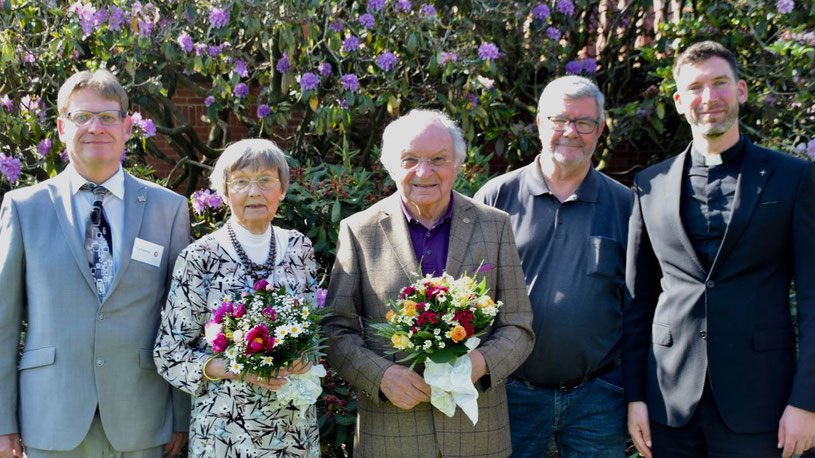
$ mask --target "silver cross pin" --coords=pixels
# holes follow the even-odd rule
[[[767,173],[764,169],[763,169],[759,172],[762,177]]]

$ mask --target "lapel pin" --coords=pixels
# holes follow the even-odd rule
[[[759,172],[762,177],[767,173],[766,170],[763,169]]]
[[[141,195],[137,197],[138,202],[143,203],[146,201],[146,197],[142,195]]]

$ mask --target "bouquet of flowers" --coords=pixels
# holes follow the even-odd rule
[[[290,402],[303,413],[308,406],[315,403],[321,391],[320,378],[326,376],[325,369],[319,363],[323,340],[319,334],[319,323],[325,315],[325,309],[319,308],[287,293],[285,288],[274,289],[266,279],[255,282],[252,292],[245,292],[238,298],[227,297],[214,313],[213,318],[205,327],[205,337],[215,354],[224,356],[229,362],[229,370],[242,378],[250,372],[262,377],[276,377],[282,368],[298,360],[313,363],[312,369],[306,374],[289,375],[287,384],[274,392],[276,402],[283,406]]]
[[[475,425],[478,418],[477,399],[478,393],[471,381],[471,361],[466,355],[479,344],[478,333],[492,324],[501,306],[501,301],[495,302],[487,293],[486,280],[479,281],[465,274],[457,280],[445,272],[439,277],[424,276],[402,290],[398,299],[390,303],[391,310],[387,314],[387,323],[372,324],[378,335],[388,338],[394,348],[388,354],[404,353],[408,355],[398,362],[411,361],[411,368],[416,364],[425,363],[424,379],[431,387],[431,404],[449,416],[453,416],[457,404]]]

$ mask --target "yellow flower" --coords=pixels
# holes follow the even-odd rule
[[[473,278],[468,276],[464,276],[459,279],[461,283],[461,285],[468,289],[471,289],[475,287],[475,283]]]
[[[386,315],[386,318],[388,322],[393,322],[394,318],[395,318],[396,314],[394,310],[389,310]]]
[[[490,296],[482,296],[478,301],[478,306],[479,308],[483,308],[496,305],[495,304],[495,303]]]
[[[467,334],[466,330],[460,325],[456,325],[451,331],[451,335],[450,336],[454,343],[457,343],[465,338],[466,338]]]
[[[413,301],[409,300],[407,300],[403,302],[402,310],[401,311],[402,315],[406,315],[407,316],[412,317],[416,315],[416,307],[417,303]]]
[[[394,347],[399,350],[404,350],[408,348],[410,344],[410,339],[406,335],[402,334],[395,334],[391,337],[391,341]]]

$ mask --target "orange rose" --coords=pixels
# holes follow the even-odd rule
[[[464,327],[460,325],[456,325],[451,331],[451,336],[450,336],[454,343],[457,343],[467,337],[467,333]]]
[[[391,337],[391,341],[394,347],[398,350],[404,350],[409,348],[410,344],[410,340],[406,335],[402,334],[395,334]]]
[[[386,318],[388,322],[392,322],[396,314],[394,310],[389,310],[386,315]]]

